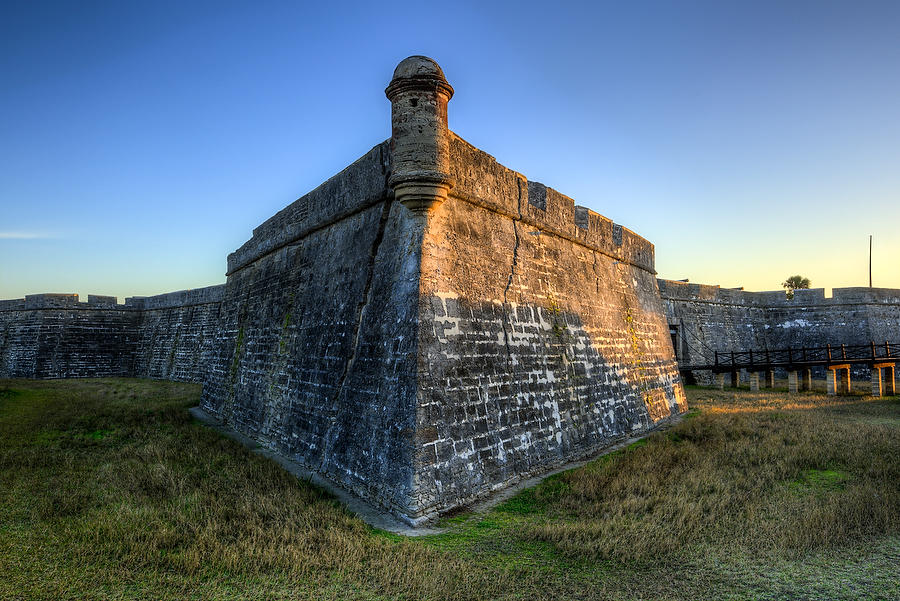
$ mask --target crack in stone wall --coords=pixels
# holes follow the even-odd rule
[[[516,268],[518,260],[518,251],[520,243],[518,228],[518,221],[514,219],[512,223],[514,235],[514,243],[509,276],[503,292],[503,302],[504,308],[509,307],[508,294],[516,272]],[[510,364],[512,360],[509,343],[509,331],[510,325],[508,319],[503,321],[503,328],[504,338],[507,356],[507,363]],[[522,180],[517,178],[517,199],[519,219],[521,220],[522,216]]]
[[[386,226],[390,213],[392,202],[387,199],[383,204],[377,232],[372,244],[366,271],[366,278],[361,300],[358,304],[355,319],[355,327],[353,331],[353,339],[350,356],[346,363],[338,381],[332,404],[332,412],[336,411],[340,396],[344,392],[344,388],[347,377],[355,365],[359,352],[359,340],[366,309],[369,304],[372,284],[378,252],[384,238]],[[330,433],[336,419],[333,414],[330,418],[329,432],[325,435],[325,451],[322,455],[322,464],[326,461],[329,455],[328,451],[334,441]]]

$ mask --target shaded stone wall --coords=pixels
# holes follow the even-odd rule
[[[345,170],[256,229],[252,239],[229,258],[229,272],[216,348],[204,386],[202,407],[236,428],[285,455],[315,469],[359,495],[402,516],[411,505],[412,456],[415,421],[417,299],[420,234],[405,208],[391,200],[385,183],[390,170],[388,144],[381,144]]]
[[[205,288],[183,291],[143,298],[129,298],[125,302],[140,312],[140,332],[135,361],[135,376],[168,380],[202,382],[209,362],[219,325],[221,301],[224,295],[224,285],[219,285]]]
[[[707,285],[686,283],[659,279],[658,284],[669,326],[675,330],[675,352],[680,365],[713,364],[716,352],[754,348],[767,348],[767,325],[766,308],[753,293]]]
[[[217,328],[218,309],[222,294],[222,285],[152,297],[129,298],[122,306],[112,297],[90,295],[87,302],[80,302],[76,294],[46,294],[30,295],[20,300],[0,301],[0,377],[55,378],[133,376],[186,381],[200,381],[205,362],[206,342]]]
[[[887,341],[900,343],[900,290],[894,289],[857,289],[856,290],[867,296],[866,304],[868,315],[868,337],[876,342]]]
[[[106,297],[91,297],[88,303],[80,303],[76,294],[40,294],[27,296],[26,299],[0,302],[0,377],[62,378],[133,375],[135,354],[139,338],[139,316],[132,311],[121,309]]]

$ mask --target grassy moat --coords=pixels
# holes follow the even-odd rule
[[[328,494],[290,476],[273,463],[193,421],[186,409],[198,403],[198,385],[123,379],[57,381],[0,380],[0,599],[896,599],[900,598],[900,396],[888,399],[689,388],[690,412],[682,422],[624,449],[526,490],[486,514],[461,514],[444,521],[447,533],[413,540],[373,530],[335,503]]]

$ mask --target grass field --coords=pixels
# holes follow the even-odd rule
[[[336,504],[327,494],[286,474],[279,467],[192,421],[186,409],[198,403],[197,385],[122,379],[57,381],[0,380],[0,599],[900,599],[900,400],[858,396],[835,399],[812,393],[687,390],[692,410],[681,423],[583,467],[550,478],[484,514],[463,514],[444,520],[445,534],[412,539],[375,531]]]

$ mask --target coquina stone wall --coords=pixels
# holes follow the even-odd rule
[[[203,392],[202,408],[264,444],[310,467],[414,525],[518,481],[591,454],[614,441],[643,431],[686,408],[655,277],[652,245],[630,231],[503,166],[447,130],[446,105],[453,91],[431,59],[412,57],[400,64],[386,93],[392,103],[392,138],[254,230],[252,239],[230,256],[221,322]]]
[[[0,377],[54,378],[133,375],[135,367],[135,354],[140,336],[138,314],[115,304],[115,298],[91,296],[87,303],[80,303],[76,294],[36,294],[18,300],[0,301]]]
[[[796,290],[792,299],[788,299],[784,291],[754,292],[659,279],[658,283],[680,366],[713,364],[716,350],[723,354],[732,350],[781,349],[847,344],[900,343],[900,290],[862,287],[833,289],[831,298],[826,298],[824,289]]]
[[[134,297],[119,305],[115,297],[89,295],[87,302],[80,302],[77,294],[31,294],[24,299],[0,301],[0,377],[50,378],[103,377],[113,376],[144,377],[185,381],[201,381],[208,351],[218,325],[219,308],[223,286],[215,286],[150,297]]]
[[[442,509],[447,498],[465,502],[517,480],[590,454],[618,439],[642,432],[686,407],[654,276],[652,244],[586,208],[576,206],[573,200],[498,164],[492,157],[452,135],[450,147],[455,184],[447,199],[429,214],[421,264],[420,369],[417,450],[418,500],[423,511]]]
[[[385,180],[390,172],[390,153],[387,143],[378,145],[357,162],[256,229],[251,240],[229,257],[229,272],[222,309],[222,321],[203,393],[203,408],[229,424],[283,454],[314,469],[357,494],[404,516],[409,511],[412,495],[412,460],[416,413],[418,276],[420,235],[406,208],[392,200]]]

